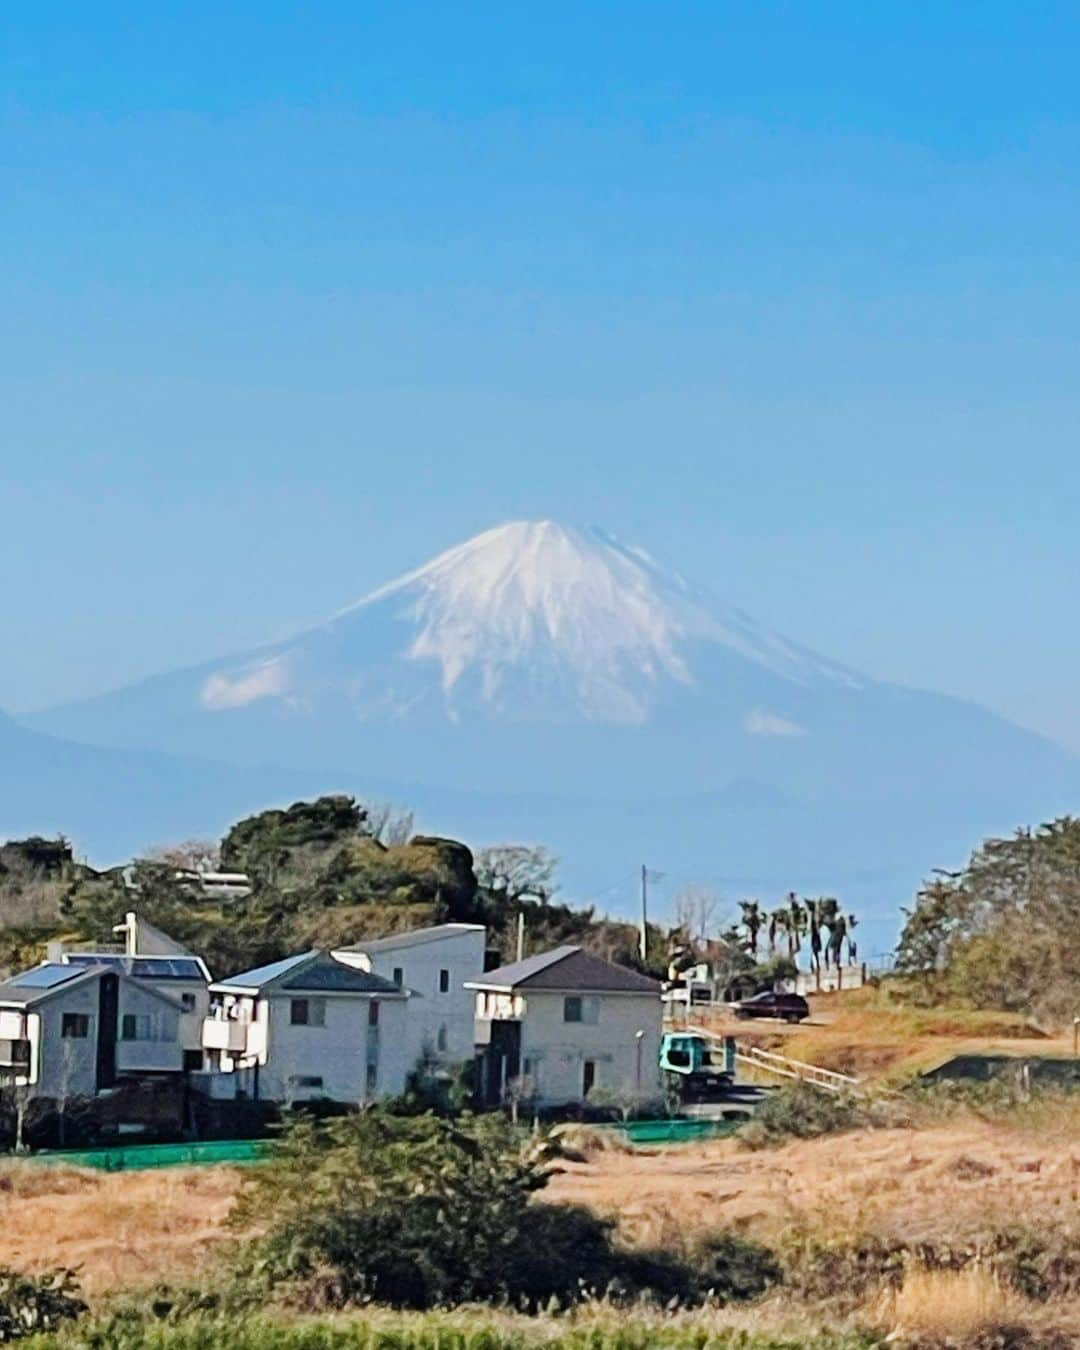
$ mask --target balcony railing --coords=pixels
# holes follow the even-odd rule
[[[246,1051],[250,1024],[245,1022],[212,1018],[204,1019],[202,1026],[202,1045],[204,1049],[222,1051],[232,1055],[243,1055]]]

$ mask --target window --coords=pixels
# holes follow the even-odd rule
[[[590,1092],[594,1087],[596,1079],[596,1065],[595,1061],[589,1060],[584,1060],[583,1065],[582,1088],[583,1096],[587,1097]]]
[[[323,1027],[325,1023],[325,1000],[318,998],[298,998],[290,1000],[290,1021],[292,1025],[302,1026]]]
[[[296,1088],[313,1089],[323,1089],[323,1078],[320,1076],[301,1076],[291,1076],[289,1079],[289,1085]]]
[[[439,992],[446,993],[450,991],[450,973],[449,969],[443,968],[439,970]]]
[[[142,1014],[123,1014],[121,1020],[120,1039],[126,1041],[151,1041],[156,1039],[156,1030],[153,1019],[150,1015]]]
[[[564,1022],[597,1025],[600,999],[594,996],[573,995],[564,997]]]
[[[377,1027],[379,1023],[379,1002],[375,999],[369,1001],[368,1008],[368,1027]]]
[[[377,1084],[377,1064],[373,1062],[369,1062],[366,1067],[366,1094],[371,1097],[376,1092]]]
[[[444,1053],[448,1047],[448,1033],[446,1025],[442,1024],[438,1029],[437,1038],[437,1050]]]
[[[399,987],[403,987],[404,983],[404,972],[402,967],[395,967],[393,970],[393,983]]]
[[[196,997],[194,993],[190,992],[183,992],[181,995],[181,1004],[184,1012],[191,1012],[195,1010],[196,1006]]]
[[[62,1013],[61,1034],[63,1038],[83,1039],[87,1037],[89,1033],[90,1018],[88,1014],[80,1013]]]

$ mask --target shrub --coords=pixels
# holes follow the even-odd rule
[[[73,1270],[61,1269],[39,1276],[25,1274],[0,1266],[0,1342],[10,1342],[41,1332],[52,1332],[62,1323],[79,1317],[88,1308],[78,1295],[78,1286]]]
[[[686,1253],[627,1252],[614,1243],[612,1223],[579,1206],[540,1203],[533,1197],[546,1183],[558,1147],[545,1135],[526,1143],[501,1117],[400,1116],[378,1108],[336,1120],[290,1122],[271,1162],[251,1175],[233,1221],[256,1232],[239,1266],[241,1277],[288,1284],[294,1296],[311,1307],[377,1301],[400,1307],[426,1308],[472,1302],[499,1302],[533,1310],[554,1300],[565,1305],[608,1292],[631,1297],[642,1294],[683,1302],[754,1297],[779,1274],[768,1251],[726,1234],[708,1238]]]
[[[772,1092],[756,1110],[752,1119],[741,1131],[739,1136],[744,1145],[751,1148],[774,1146],[793,1138],[805,1139],[856,1128],[867,1123],[870,1116],[864,1104],[849,1094],[835,1094],[805,1083],[798,1083]]]

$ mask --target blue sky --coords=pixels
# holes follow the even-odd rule
[[[260,641],[330,612],[445,545],[510,516],[598,523],[639,542],[787,634],[874,675],[968,695],[1080,749],[1076,426],[1080,327],[1080,16],[1073,5],[680,3],[198,4],[48,4],[5,14],[0,40],[0,375],[5,641],[0,706],[24,710]]]

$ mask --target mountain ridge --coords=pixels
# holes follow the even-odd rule
[[[407,784],[445,816],[429,824],[479,843],[513,837],[546,842],[567,859],[568,880],[597,875],[616,856],[679,854],[687,872],[787,876],[790,889],[804,877],[887,874],[897,879],[888,905],[903,904],[927,867],[959,859],[985,834],[1076,808],[1080,761],[1060,747],[965,700],[873,680],[789,641],[655,561],[647,551],[549,522],[509,522],[438,555],[295,636],[223,661],[209,661],[24,719],[34,729],[97,745],[143,748],[348,780]]]

